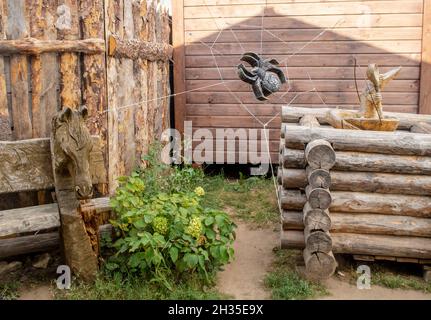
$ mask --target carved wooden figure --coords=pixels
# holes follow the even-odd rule
[[[81,206],[79,200],[91,199],[92,193],[92,183],[90,171],[90,153],[93,147],[91,136],[84,123],[88,113],[86,106],[77,110],[66,107],[53,118],[51,140],[51,149],[55,186],[61,221],[61,232],[64,256],[67,264],[73,272],[85,280],[93,280],[98,270],[98,239],[95,240],[92,234],[93,227],[87,228],[86,223],[91,220],[91,226],[98,218],[89,219],[87,214],[84,220],[81,214]]]
[[[395,131],[397,128],[399,123],[399,119],[392,117],[384,117],[383,110],[382,96],[381,92],[388,82],[398,75],[402,67],[398,67],[383,74],[380,73],[376,64],[369,64],[367,71],[367,76],[366,85],[360,97],[360,108],[359,112],[340,110],[337,109],[328,111],[326,118],[328,123],[330,123],[333,127],[343,129],[369,130],[384,131]]]

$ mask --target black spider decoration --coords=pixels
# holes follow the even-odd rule
[[[249,63],[253,68],[249,72],[243,64],[238,65],[238,74],[241,80],[250,84],[257,99],[262,101],[267,100],[269,95],[279,90],[282,84],[286,82],[286,78],[282,70],[278,66],[277,60],[273,59],[263,59],[255,53],[251,52],[243,53],[243,57],[239,60]]]

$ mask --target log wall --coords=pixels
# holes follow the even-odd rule
[[[431,107],[427,71],[430,63],[429,36],[429,21],[424,18],[429,16],[431,8],[429,1],[417,0],[401,0],[365,1],[343,0],[332,1],[310,0],[305,1],[289,0],[177,0],[173,11],[174,37],[177,67],[175,77],[176,93],[191,91],[176,97],[176,127],[181,131],[184,120],[193,121],[194,128],[262,128],[261,124],[250,115],[249,110],[263,122],[267,122],[281,111],[280,106],[293,100],[292,105],[310,107],[329,107],[354,108],[359,105],[354,82],[354,57],[360,66],[357,71],[359,90],[363,88],[364,71],[367,63],[377,63],[384,71],[399,65],[403,67],[399,77],[388,85],[383,94],[386,111],[417,113],[430,113]],[[238,80],[236,70],[241,54],[247,51],[253,51],[281,61],[290,81],[281,92],[272,96],[268,103],[257,102],[248,85]],[[269,124],[271,141],[276,142],[280,119],[276,117]],[[276,160],[277,148],[271,146],[271,152]],[[320,93],[312,92],[313,87]],[[224,79],[228,85],[221,84]],[[242,102],[247,108],[241,107]]]
[[[332,241],[332,249],[334,253],[343,253],[371,259],[387,259],[395,261],[403,261],[427,263],[431,257],[428,247],[431,240],[431,202],[430,191],[431,135],[423,132],[417,133],[416,123],[429,123],[429,117],[417,115],[402,118],[402,130],[395,132],[380,132],[334,129],[326,126],[323,109],[314,112],[310,109],[283,107],[282,137],[280,141],[280,159],[278,175],[280,205],[283,211],[282,217],[281,247],[286,248],[310,249],[310,229],[330,232],[318,239],[326,247],[329,236]],[[315,267],[309,251],[303,255],[306,261]],[[316,153],[317,163],[312,158],[313,154],[310,149],[317,150],[316,145],[322,146]],[[335,151],[335,159],[325,152],[331,148]],[[314,204],[311,191],[319,190]],[[330,145],[325,146],[320,139],[325,139]],[[319,269],[314,268],[312,272],[317,273]]]

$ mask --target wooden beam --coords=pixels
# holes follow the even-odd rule
[[[60,227],[60,220],[59,211],[57,203],[50,204],[9,210],[0,211],[0,242],[4,240],[3,238],[17,237],[19,235],[25,235],[31,233],[37,233],[55,230]],[[110,199],[108,196],[104,198],[97,198],[89,200],[85,207],[83,205],[81,212],[84,212],[86,207],[91,207],[94,213],[98,215],[102,223],[106,223],[111,217],[111,207],[109,203]]]
[[[387,236],[383,235],[368,235],[348,233],[332,233],[333,253],[350,254],[373,255],[425,259],[431,259],[431,238],[415,237]],[[303,249],[305,245],[304,235],[303,231],[294,230],[282,231],[281,232],[281,249]]]
[[[303,116],[309,114],[314,115],[318,120],[320,124],[329,124],[326,120],[326,115],[328,111],[333,109],[327,108],[315,108],[311,106],[309,107],[302,107],[282,106],[282,122],[293,123],[298,123]],[[386,116],[399,118],[400,122],[398,128],[400,130],[410,130],[410,128],[418,122],[424,122],[431,123],[431,115],[422,115],[406,113],[390,112],[385,112]]]
[[[10,237],[16,235],[55,229],[60,226],[60,222],[57,203],[50,204],[9,210],[0,211],[0,239]]]
[[[419,109],[419,113],[424,114],[431,114],[431,0],[424,0],[423,5],[423,17],[422,50],[421,75],[420,84],[420,94]]]
[[[331,212],[329,229],[324,231],[330,231],[331,235],[338,233],[372,234],[381,235],[385,235],[413,237],[428,237],[431,233],[431,220],[427,218],[412,217],[400,215],[387,215],[371,213],[357,213],[335,212]],[[283,230],[304,230],[304,216],[303,212],[297,211],[283,211],[283,215],[282,226]],[[327,222],[323,223],[326,227]]]
[[[60,242],[59,231],[55,232],[28,236],[0,240],[0,259],[19,255],[47,251],[55,248],[59,248]]]
[[[172,58],[173,48],[172,46],[167,44],[154,42],[144,41],[136,39],[122,40],[116,35],[110,35],[108,43],[109,46],[108,53],[110,56],[114,56],[118,58],[126,58],[135,60],[139,59],[143,59],[151,61],[166,61]]]
[[[368,213],[394,215],[400,215],[427,218],[431,218],[431,198],[428,196],[421,196],[390,194],[385,194],[358,192],[333,191],[331,194],[333,200],[329,208],[330,212]],[[297,189],[279,189],[279,195],[281,203],[281,207],[286,210],[293,210],[295,211],[302,210],[307,200],[304,193]]]
[[[33,38],[24,38],[26,39],[8,40],[0,40],[0,55],[20,54],[23,55],[39,55],[45,53],[53,53],[78,52],[88,54],[99,54],[105,52],[105,44],[103,39],[95,39],[97,38],[81,40],[40,40]]]
[[[17,141],[0,141],[0,157],[1,161],[0,170],[0,194],[3,193],[49,189],[54,187],[54,183],[51,164],[50,143],[49,138],[34,139]],[[104,160],[100,145],[100,138],[92,136],[94,145],[90,158],[90,165],[93,183],[107,183],[107,173],[104,164]]]
[[[175,128],[182,133],[184,133],[184,121],[186,114],[186,94],[180,94],[186,91],[185,74],[185,51],[184,6],[184,0],[177,0],[172,2],[173,22],[172,28],[173,44],[174,49],[173,53],[174,67],[174,93],[177,94],[174,99]]]
[[[323,139],[331,143],[334,150],[349,151],[357,151],[373,153],[378,153],[403,155],[431,156],[431,135],[427,134],[415,134],[408,132],[396,131],[398,132],[382,132],[355,130],[335,130],[332,128],[311,128],[299,126],[293,127],[286,126],[285,137],[285,141],[286,147],[296,149],[304,149],[309,142],[316,139]]]

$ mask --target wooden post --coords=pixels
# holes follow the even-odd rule
[[[420,87],[420,96],[419,113],[424,114],[431,114],[431,47],[431,0],[424,0],[423,5],[423,17],[422,50],[421,72]]]
[[[181,93],[186,91],[185,74],[185,57],[184,12],[184,0],[177,0],[172,2],[173,6],[172,10],[173,14],[173,44],[174,50],[173,54],[174,66],[174,87],[176,95],[174,99],[175,117],[175,128],[183,134],[184,132],[184,121],[186,114],[186,95]]]
[[[77,109],[81,104],[81,89],[80,76],[79,55],[76,53],[67,52],[60,55],[60,64],[61,86],[60,94],[61,102],[61,107],[69,107]],[[79,28],[78,0],[59,0],[58,4],[59,8],[57,12],[60,13],[57,19],[56,25],[58,33],[58,38],[61,40],[76,40],[80,38]]]
[[[6,80],[5,74],[4,57],[0,55],[0,133],[0,140],[11,140],[12,136],[11,127],[10,117],[8,108]],[[5,31],[7,19],[5,5],[6,7],[5,1],[0,1],[0,40],[6,39],[6,31]]]

